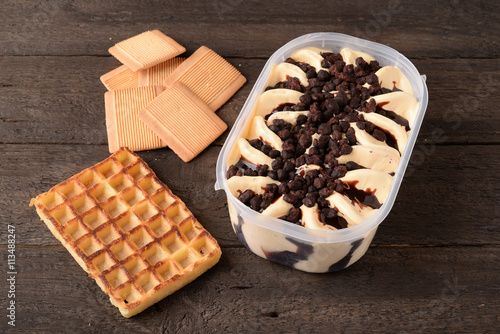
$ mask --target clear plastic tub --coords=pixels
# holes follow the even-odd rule
[[[216,170],[217,175],[216,190],[222,189],[226,192],[230,217],[233,228],[240,241],[254,253],[266,259],[304,271],[320,273],[340,270],[349,266],[361,258],[369,247],[380,223],[384,220],[391,210],[400,186],[421,126],[428,103],[428,95],[425,79],[408,59],[392,48],[373,42],[338,33],[311,33],[297,38],[289,42],[276,51],[268,60],[247,99],[219,155]],[[419,109],[395,174],[389,194],[384,204],[369,218],[358,225],[343,229],[330,231],[313,230],[279,219],[263,215],[247,207],[231,194],[226,181],[227,164],[231,150],[240,136],[244,126],[251,116],[256,101],[265,88],[273,66],[284,61],[295,51],[307,47],[316,47],[338,53],[344,47],[365,52],[377,59],[381,66],[393,65],[399,68],[410,81],[413,91],[413,95],[419,103]]]

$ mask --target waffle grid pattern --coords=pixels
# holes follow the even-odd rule
[[[127,149],[121,149],[109,158],[94,166],[87,169],[54,187],[48,192],[38,196],[35,203],[66,243],[66,248],[73,251],[86,264],[88,274],[97,280],[98,284],[121,307],[130,309],[139,305],[145,298],[153,296],[156,291],[195,269],[199,263],[213,256],[219,249],[216,241],[199,223],[185,205],[160,181],[143,160]]]

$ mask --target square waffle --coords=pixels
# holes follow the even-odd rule
[[[167,186],[160,181],[146,163],[127,148],[122,148],[107,159],[85,170],[32,199],[30,205],[35,205],[37,213],[57,239],[61,242],[80,265],[110,298],[111,303],[118,307],[123,317],[131,317],[186,285],[218,262],[222,253],[216,241],[202,226],[179,198],[173,194]]]

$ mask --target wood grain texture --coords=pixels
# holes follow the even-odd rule
[[[0,86],[0,93],[4,98],[0,99],[0,126],[3,135],[0,139],[0,143],[57,143],[80,144],[107,144],[104,105],[104,94],[106,90],[98,78],[121,64],[111,57],[43,57],[0,57],[0,65],[3,70],[1,82],[6,86]],[[430,59],[413,61],[420,72],[426,75],[430,100],[419,137],[419,142],[448,143],[500,143],[498,132],[500,128],[500,114],[494,111],[500,103],[500,59],[484,60],[442,60]],[[265,63],[265,60],[257,59],[229,58],[229,62],[241,72],[249,80],[232,98],[217,111],[217,115],[231,128]],[[214,144],[222,145],[229,132],[227,130]]]
[[[492,150],[493,146],[436,146],[433,153],[427,155],[417,147],[391,213],[381,225],[374,240],[374,244],[387,245],[500,245],[498,218],[500,214],[498,203],[499,197],[499,174],[490,172],[500,170],[500,150]],[[11,177],[2,179],[0,190],[10,189],[11,196],[1,200],[2,209],[0,215],[2,221],[13,223],[17,226],[19,235],[18,243],[24,245],[59,245],[56,240],[38,218],[33,208],[28,207],[30,198],[48,190],[53,186],[108,156],[107,147],[87,145],[78,146],[70,145],[2,145],[0,149],[1,157],[0,172]],[[216,161],[220,148],[212,146],[187,165],[168,148],[138,153],[157,174],[186,204],[199,220],[214,236],[222,246],[240,246],[232,230],[228,216],[226,196],[223,191],[214,191]]]
[[[126,328],[126,332],[143,333],[318,333],[334,331],[340,333],[364,333],[368,328],[380,332],[436,332],[445,333],[464,332],[473,333],[498,326],[498,310],[500,306],[498,275],[488,268],[500,266],[500,249],[496,247],[422,248],[383,247],[370,249],[360,262],[341,272],[329,274],[308,274],[266,261],[249,253],[246,249],[224,248],[221,262],[192,283],[131,319],[124,319],[98,287],[74,261],[64,248],[19,248],[18,278],[16,299],[19,304],[16,333],[46,333],[60,332],[87,333],[114,333]],[[5,332],[6,322],[1,321],[0,331]]]
[[[10,0],[2,5],[2,19],[0,23],[2,55],[107,55],[107,49],[118,42],[147,30],[158,29],[173,38],[191,52],[204,44],[226,57],[254,56],[267,58],[278,47],[292,39],[306,33],[325,31],[338,32],[372,40],[391,46],[409,57],[435,57],[439,58],[474,57],[499,57],[500,6],[495,0],[483,1],[452,2],[418,1],[375,1],[325,2],[310,6],[301,1],[274,2],[221,0],[205,2],[186,1],[182,2],[149,0],[145,1],[105,2],[95,0],[26,2],[21,0]]]
[[[302,1],[273,2],[257,0],[173,1],[139,1],[55,0],[41,1],[5,0],[0,7],[0,222],[0,254],[7,260],[7,223],[16,227],[16,328],[6,325],[7,285],[5,270],[0,282],[1,320],[0,333],[304,333],[329,332],[342,333],[500,333],[500,290],[498,269],[500,265],[500,112],[500,2],[494,0],[446,1],[324,1],[309,3]],[[121,64],[106,51],[115,43],[150,29],[159,29],[187,48],[187,56],[204,44],[224,57],[249,80],[216,114],[231,128],[268,57],[283,44],[306,33],[324,31],[337,32],[368,39],[393,47],[411,60],[425,77],[429,90],[429,105],[408,169],[394,205],[364,257],[348,269],[333,274],[308,274],[263,260],[244,248],[231,229],[225,193],[214,190],[216,160],[228,131],[190,163],[183,163],[169,148],[138,153],[220,242],[224,253],[220,263],[186,287],[130,320],[123,317],[46,228],[29,204],[30,198],[109,156],[104,115],[104,87],[98,78]]]

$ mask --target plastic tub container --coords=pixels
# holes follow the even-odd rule
[[[269,58],[249,95],[219,155],[216,170],[217,175],[216,190],[222,189],[226,192],[230,217],[233,228],[240,241],[255,254],[269,260],[304,271],[320,273],[340,270],[349,266],[361,258],[369,247],[379,225],[390,212],[399,189],[421,126],[428,103],[428,95],[425,79],[408,59],[392,48],[373,42],[338,33],[311,33],[297,38],[284,45]],[[388,197],[382,206],[369,218],[358,225],[343,229],[330,231],[313,230],[279,219],[263,215],[247,207],[231,194],[226,181],[227,164],[231,150],[252,113],[255,104],[260,94],[264,91],[273,66],[284,61],[295,51],[307,47],[315,47],[332,51],[337,53],[344,47],[365,52],[372,56],[383,66],[392,65],[398,67],[410,81],[413,91],[413,95],[419,103],[419,109],[395,174]]]

